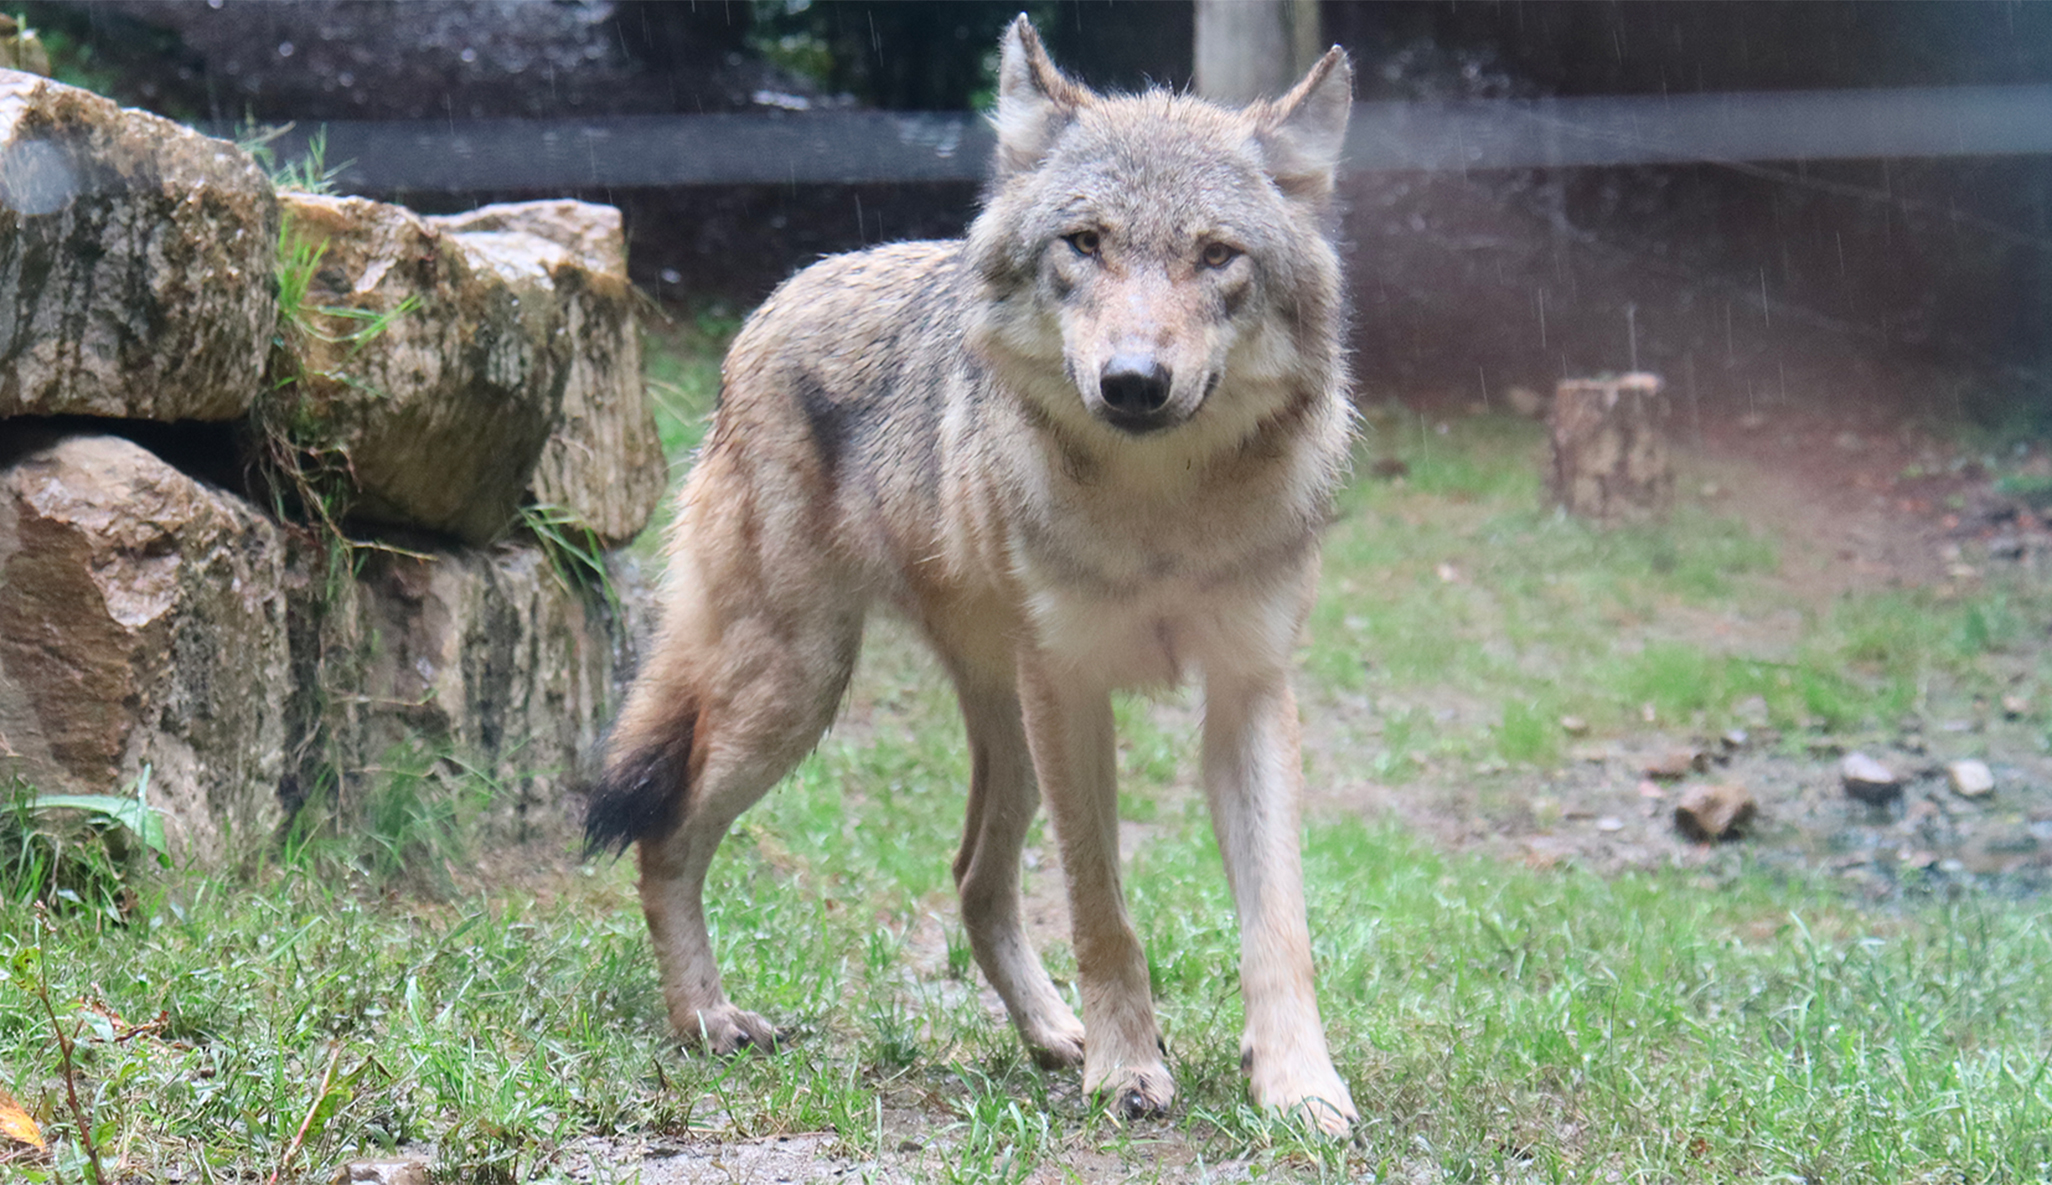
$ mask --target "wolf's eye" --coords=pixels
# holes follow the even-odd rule
[[[1238,250],[1221,242],[1214,241],[1206,244],[1201,253],[1200,258],[1203,265],[1208,268],[1222,268],[1242,253]]]
[[[1097,256],[1101,245],[1099,233],[1093,230],[1084,230],[1064,237],[1077,253],[1086,256]]]

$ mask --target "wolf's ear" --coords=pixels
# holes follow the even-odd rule
[[[1284,96],[1254,108],[1258,139],[1263,146],[1270,174],[1283,191],[1291,196],[1314,201],[1324,200],[1333,188],[1335,170],[1342,156],[1351,105],[1352,69],[1347,53],[1335,45],[1316,63],[1306,77]]]
[[[1002,38],[997,107],[993,119],[998,139],[997,170],[1000,180],[1032,169],[1040,163],[1077,110],[1091,99],[1090,91],[1064,76],[1052,63],[1028,17],[1022,13],[1010,24]]]

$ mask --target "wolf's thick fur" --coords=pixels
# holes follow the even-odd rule
[[[1116,830],[1112,690],[1174,683],[1193,670],[1204,679],[1203,778],[1243,931],[1244,1059],[1256,1103],[1304,1112],[1338,1131],[1356,1112],[1330,1061],[1316,1006],[1299,858],[1300,740],[1286,666],[1316,583],[1317,541],[1350,441],[1338,260],[1322,218],[1350,106],[1351,67],[1336,48],[1286,97],[1233,112],[1181,95],[1099,96],[1058,73],[1023,16],[1003,39],[995,177],[966,241],[899,244],[821,261],[790,280],[752,317],[729,352],[717,421],[677,502],[657,637],[615,729],[587,821],[593,846],[639,845],[642,897],[675,1030],[721,1053],[773,1041],[772,1027],[725,996],[701,911],[706,867],[729,826],[812,747],[833,716],[854,663],[866,609],[881,601],[906,613],[933,643],[958,689],[973,759],[965,835],[953,868],[972,949],[1027,1044],[1050,1062],[1082,1065],[1085,1085],[1133,1113],[1162,1110],[1174,1096],[1149,995],[1146,961],[1121,897]],[[1065,1005],[1021,928],[1018,863],[1039,795],[1050,803],[1070,898],[1084,1018]]]

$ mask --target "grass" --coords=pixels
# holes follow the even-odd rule
[[[0,880],[0,1085],[43,1124],[51,1156],[0,1149],[0,1175],[26,1182],[91,1179],[90,1145],[113,1179],[325,1180],[343,1160],[429,1143],[443,1181],[555,1180],[591,1171],[592,1137],[688,1143],[825,1132],[828,1154],[928,1181],[1203,1180],[1213,1174],[1316,1181],[2026,1181],[2052,1176],[2052,936],[2039,909],[1981,894],[1867,905],[1808,875],[1756,867],[1736,848],[1703,869],[1620,874],[1506,865],[1352,818],[1314,819],[1305,843],[1322,1002],[1335,1055],[1366,1116],[1353,1144],[1330,1143],[1247,1108],[1238,1066],[1237,948],[1221,866],[1194,782],[1193,712],[1121,701],[1121,811],[1139,838],[1126,880],[1183,1096],[1171,1119],[1121,1125],[1080,1096],[1073,1074],[1038,1071],[983,999],[947,883],[969,768],[946,683],[900,627],[873,632],[842,726],[739,826],[714,867],[710,923],[735,998],[769,1015],[791,1038],[776,1054],[717,1063],[673,1051],[626,861],[578,865],[566,850],[484,851],[466,822],[484,788],[395,779],[366,836],[300,838],[239,875],[157,870],[101,854],[96,875],[118,877],[125,909],[85,909],[22,877]],[[1755,695],[1789,728],[1854,725],[1992,680],[1987,662],[2025,651],[2043,602],[2026,587],[1945,602],[1909,593],[1766,607],[1798,622],[1774,648],[1709,643],[1673,623],[1747,610],[1777,563],[1776,541],[1703,511],[1685,511],[1671,533],[1601,535],[1535,511],[1531,427],[1481,418],[1448,428],[1386,420],[1368,447],[1400,450],[1412,473],[1402,486],[1360,481],[1347,492],[1304,660],[1307,714],[1367,702],[1377,731],[1334,758],[1395,780],[1451,756],[1542,766],[1560,759],[1562,713],[1617,731],[1650,704],[1661,718],[1718,720]],[[651,358],[673,453],[688,451],[718,379],[708,351],[731,325],[678,326]],[[1058,935],[1042,944],[1057,982],[1073,994],[1074,957]],[[76,1055],[77,1119],[42,992]],[[1026,875],[1034,902],[1058,896],[1057,875],[1036,865]],[[593,1179],[633,1179],[632,1146]],[[55,826],[42,816],[15,815],[23,836]]]
[[[1603,731],[1620,732],[1646,719],[1705,731],[1729,727],[1757,699],[1777,729],[1843,731],[1885,726],[1907,712],[1934,709],[1933,693],[1962,701],[1997,691],[1987,656],[2029,649],[2029,623],[2052,613],[2052,596],[2023,582],[1952,600],[1935,591],[1895,591],[1814,604],[1776,590],[1766,580],[1780,565],[1780,542],[1747,524],[1685,501],[1663,527],[1603,531],[1545,509],[1540,485],[1541,429],[1507,417],[1473,417],[1438,425],[1407,411],[1372,419],[1364,456],[1401,458],[1409,474],[1398,483],[1361,478],[1348,490],[1326,545],[1326,575],[1303,660],[1315,688],[1369,701],[1391,741],[1374,774],[1401,781],[1423,755],[1548,766],[1561,758],[1559,718],[1578,715]],[[1778,618],[1791,622],[1782,639],[1760,642],[1752,625]]]

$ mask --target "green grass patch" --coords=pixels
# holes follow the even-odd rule
[[[1558,715],[1575,714],[1612,733],[1640,727],[1648,706],[1662,724],[1709,728],[1730,725],[1736,705],[1763,698],[1777,727],[1838,731],[1874,727],[1930,706],[1933,693],[1965,699],[1994,693],[1998,679],[1985,660],[2025,650],[2035,623],[2052,615],[2052,593],[2019,580],[1951,601],[1927,590],[1862,594],[1817,607],[1778,587],[1778,541],[1746,523],[1684,502],[1662,526],[1602,530],[1547,509],[1540,481],[1545,444],[1539,425],[1484,415],[1439,423],[1404,413],[1379,417],[1364,440],[1362,458],[1402,459],[1408,472],[1398,481],[1360,477],[1347,490],[1327,540],[1324,584],[1302,660],[1312,687],[1332,695],[1367,694],[1384,718],[1384,733],[1416,734],[1415,722],[1392,726],[1391,718],[1430,708],[1432,749],[1540,766],[1559,759]],[[1791,623],[1776,634],[1758,625],[1779,618]]]
[[[1433,852],[1395,831],[1342,823],[1313,826],[1305,852],[1327,1028],[1366,1118],[1355,1146],[1330,1145],[1247,1109],[1237,1065],[1240,1016],[1230,899],[1202,812],[1181,810],[1134,859],[1128,886],[1185,1098],[1173,1120],[1122,1128],[1094,1112],[1067,1074],[1032,1069],[1007,1025],[963,988],[967,956],[927,948],[962,799],[956,768],[913,775],[888,799],[850,803],[847,782],[871,769],[869,752],[830,746],[772,799],[715,868],[711,923],[732,991],[791,1035],[782,1052],[724,1063],[676,1056],[669,1043],[626,867],[609,864],[525,888],[483,887],[445,903],[364,894],[309,865],[275,867],[244,883],[164,876],[130,925],[0,905],[0,1082],[67,1142],[57,1052],[26,977],[47,981],[60,1025],[76,1035],[80,1079],[103,1158],[145,1176],[324,1175],[340,1160],[428,1140],[450,1180],[545,1180],[572,1167],[565,1148],[586,1132],[739,1138],[827,1130],[850,1158],[892,1152],[910,1128],[948,1164],[918,1170],[922,1180],[1021,1179],[1084,1155],[1130,1157],[1129,1172],[1165,1156],[1168,1178],[1195,1177],[1195,1161],[1245,1160],[1287,1179],[1630,1179],[1899,1181],[2039,1179],[2052,1159],[2051,1031],[2052,939],[2038,914],[1981,898],[1872,916],[1821,885],[1742,871],[1724,879],[1531,871]],[[301,1119],[316,1110],[321,1123],[295,1146]],[[1058,945],[1049,962],[1065,978],[1074,970]]]

